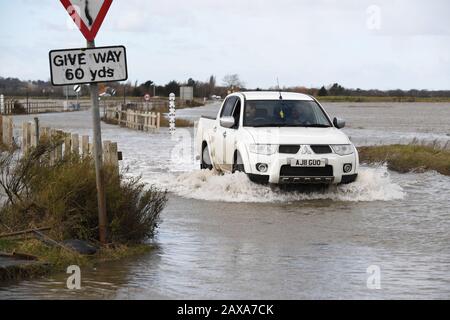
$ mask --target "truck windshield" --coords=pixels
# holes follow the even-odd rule
[[[249,127],[280,127],[284,126],[301,127],[331,127],[331,124],[320,106],[314,101],[288,100],[247,100],[245,105],[244,114],[244,121],[243,125]]]

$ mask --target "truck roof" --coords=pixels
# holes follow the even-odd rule
[[[280,96],[280,92],[278,91],[249,91],[245,92],[236,92],[244,95],[245,99],[248,100],[278,100]],[[281,92],[281,96],[282,96],[284,100],[305,100],[309,101],[313,100],[311,97],[305,94],[289,92]]]

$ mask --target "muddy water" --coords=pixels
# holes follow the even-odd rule
[[[433,172],[401,174],[391,172],[381,165],[362,168],[360,177],[355,184],[311,192],[288,192],[252,184],[240,174],[220,176],[213,172],[200,171],[192,160],[189,140],[192,130],[179,130],[179,135],[172,140],[166,131],[152,135],[104,125],[104,136],[119,143],[131,175],[142,174],[145,181],[171,190],[169,204],[162,214],[162,222],[151,253],[136,258],[82,270],[82,290],[70,291],[65,287],[66,275],[61,274],[30,281],[8,283],[0,285],[0,299],[19,298],[115,298],[129,299],[190,298],[425,298],[450,298],[450,178]],[[348,125],[346,129],[356,144],[405,143],[416,137],[428,141],[448,141],[450,130],[450,104],[328,104],[327,109],[331,114],[346,118]],[[83,134],[89,133],[90,123],[89,112],[43,115],[40,122]],[[380,270],[380,290],[367,287],[369,266],[378,266]],[[217,104],[200,109],[179,111],[184,116],[216,112]],[[16,117],[16,123],[27,118]]]

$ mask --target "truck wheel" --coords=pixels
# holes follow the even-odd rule
[[[202,156],[200,168],[203,169],[213,170],[213,166],[209,155],[209,149],[207,145],[205,145],[202,152]]]
[[[241,156],[239,152],[237,152],[235,158],[232,169],[232,173],[239,172],[244,172],[245,174],[245,170],[243,162]]]

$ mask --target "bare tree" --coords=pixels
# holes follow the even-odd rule
[[[230,75],[225,75],[223,79],[222,80],[225,86],[230,87],[236,87],[240,88],[245,86],[245,83],[241,81],[238,74],[228,74]]]

